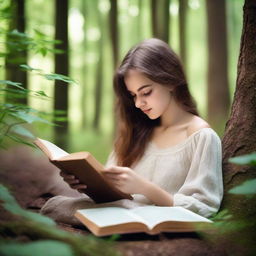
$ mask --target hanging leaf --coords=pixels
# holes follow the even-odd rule
[[[256,152],[253,152],[253,153],[241,156],[235,157],[229,159],[229,162],[232,163],[240,165],[249,165],[256,166]]]
[[[25,218],[26,219],[49,225],[55,225],[55,222],[51,219],[49,218],[36,213],[32,212],[22,209],[15,199],[9,192],[7,188],[1,184],[0,185],[0,202],[6,210],[15,215],[21,216]]]
[[[14,126],[9,130],[14,133],[22,136],[25,137],[32,139],[35,139],[35,136],[27,129],[20,125],[15,125],[17,126]]]
[[[40,96],[50,98],[50,97],[46,95],[44,91],[35,91],[35,95],[38,96]]]
[[[77,83],[76,81],[72,79],[67,76],[59,74],[51,73],[53,74],[43,74],[44,77],[49,80],[58,80],[63,81],[67,83]]]
[[[48,240],[43,240],[45,241],[40,241],[25,243],[9,242],[8,240],[5,244],[0,244],[0,255],[5,256],[35,256],[33,255],[42,256],[74,256],[74,254],[70,246],[67,244],[63,242]]]
[[[7,80],[0,80],[0,84],[2,84],[14,86],[20,89],[24,90],[25,88],[24,89],[21,85],[23,84],[21,83],[15,82]]]
[[[229,193],[234,194],[249,195],[252,194],[256,194],[256,179],[252,179],[244,182],[240,185],[235,187],[230,190],[229,189]]]
[[[25,70],[30,71],[43,71],[41,69],[33,68],[30,66],[26,64],[21,64],[20,67]]]
[[[34,122],[40,122],[52,125],[55,125],[51,122],[50,122],[47,120],[34,115],[32,115],[26,112],[22,111],[19,111],[11,113],[11,115],[25,121],[26,122],[30,124]]]
[[[5,136],[14,141],[14,142],[18,142],[18,143],[26,145],[31,147],[35,147],[35,145],[31,143],[29,143],[29,142],[25,140],[20,137],[16,136],[12,134],[6,134]]]

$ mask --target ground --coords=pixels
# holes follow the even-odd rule
[[[75,196],[77,192],[70,190],[66,184],[60,177],[58,173],[58,169],[49,163],[48,159],[40,154],[36,151],[25,146],[20,146],[6,151],[0,151],[0,158],[1,167],[0,174],[0,181],[9,188],[19,203],[22,207],[33,211],[38,212],[44,203],[52,196],[62,194],[71,196]],[[132,234],[120,236],[117,241],[117,249],[121,251],[123,255],[131,256],[164,255],[194,256],[226,255],[224,245],[217,246],[205,239],[196,233],[165,233],[158,235],[152,236],[141,233],[139,234]],[[58,223],[59,227],[68,231],[88,235],[89,231],[84,228],[73,227],[63,223]],[[1,220],[5,219],[3,213],[1,213]]]

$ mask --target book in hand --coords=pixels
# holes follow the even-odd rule
[[[149,205],[130,209],[119,207],[109,207],[85,209],[77,210],[74,217],[78,218],[95,236],[102,236],[116,234],[144,232],[150,234],[157,234],[163,232],[191,232],[201,230],[210,229],[212,221],[191,211],[181,207],[164,207]]]
[[[84,191],[85,195],[86,194],[97,203],[102,203],[114,201],[122,199],[132,199],[131,195],[123,193],[111,185],[104,177],[101,171],[104,169],[104,166],[100,163],[88,152],[79,152],[70,154],[66,152],[52,143],[43,139],[37,138],[33,143],[42,150],[46,154],[49,159],[49,161],[63,171],[75,175],[79,179],[81,183],[83,183],[88,187]]]

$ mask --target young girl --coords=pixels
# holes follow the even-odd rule
[[[206,121],[199,117],[194,101],[189,91],[186,79],[179,59],[166,43],[158,39],[149,39],[140,43],[129,51],[114,76],[114,89],[117,100],[116,105],[118,126],[114,149],[107,162],[104,174],[110,183],[123,192],[132,194],[135,200],[121,200],[113,202],[128,208],[146,204],[152,204],[160,206],[181,206],[206,217],[210,216],[218,210],[223,196],[221,142],[219,138]],[[56,216],[62,216],[58,219],[68,221],[76,209],[97,206],[87,198],[70,198],[59,196],[49,200],[43,208],[42,212],[58,220]],[[82,191],[87,187],[73,176],[60,172],[64,179],[71,187]]]

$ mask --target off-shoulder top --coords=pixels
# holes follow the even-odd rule
[[[158,185],[173,196],[174,206],[181,206],[201,215],[207,217],[218,211],[223,195],[222,165],[221,140],[212,128],[202,128],[191,135],[184,141],[174,146],[166,148],[159,148],[152,142],[149,143],[142,157],[132,169],[137,173],[150,181]],[[133,195],[135,202],[149,204],[153,204],[142,195]],[[112,165],[116,165],[115,155],[112,151],[105,166],[108,167]]]

